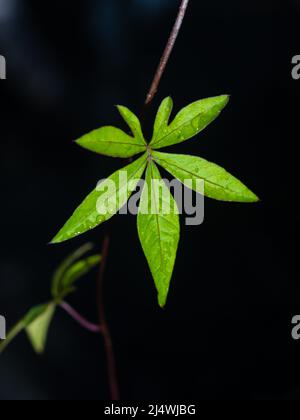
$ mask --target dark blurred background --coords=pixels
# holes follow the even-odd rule
[[[240,178],[262,198],[258,205],[224,204],[206,200],[206,222],[200,227],[182,227],[182,238],[167,308],[163,311],[157,307],[155,290],[137,236],[134,217],[117,217],[113,225],[113,238],[106,279],[107,312],[114,340],[123,399],[197,400],[206,399],[300,399],[300,343],[291,339],[291,317],[300,314],[300,285],[297,267],[299,214],[298,197],[298,163],[300,83],[291,78],[291,57],[300,53],[299,36],[300,0],[202,1],[191,0],[184,26],[148,119],[151,124],[155,110],[164,97],[171,94],[175,101],[176,110],[194,100],[225,93],[231,93],[231,102],[221,117],[195,140],[176,146],[176,152],[195,154],[218,163]],[[56,247],[46,245],[97,181],[123,165],[123,161],[94,155],[75,146],[71,141],[94,128],[109,124],[124,126],[113,105],[124,104],[139,113],[176,14],[180,0],[80,0],[75,2],[20,0],[0,0],[0,53],[7,59],[7,80],[0,80],[1,202],[0,309],[11,327],[32,305],[48,301],[51,273],[67,254],[91,239],[99,251],[106,228],[102,227],[69,243]],[[84,400],[109,398],[102,338],[83,331],[60,310],[52,326],[45,356],[36,358],[24,334],[17,339],[0,358],[0,399]],[[81,282],[80,290],[68,300],[90,319],[96,321],[95,271]]]

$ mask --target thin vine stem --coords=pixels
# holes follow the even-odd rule
[[[98,305],[99,321],[99,325],[103,338],[106,352],[107,364],[107,371],[110,390],[111,400],[114,401],[118,401],[120,398],[119,386],[118,381],[116,367],[116,363],[114,351],[113,344],[110,331],[107,323],[105,310],[104,287],[105,274],[106,268],[109,252],[111,239],[111,235],[107,234],[104,239],[102,249],[102,258],[99,270],[97,285],[97,297]]]
[[[66,302],[64,301],[62,302],[61,302],[59,306],[74,320],[82,327],[88,331],[92,333],[98,333],[102,332],[100,326],[92,323],[87,320],[78,312],[70,305]]]
[[[99,328],[103,336],[106,353],[107,363],[107,370],[111,396],[111,401],[118,401],[120,398],[119,388],[114,350],[110,332],[106,318],[104,292],[105,275],[111,240],[111,234],[107,233],[103,242],[102,251],[102,259],[100,265],[99,273],[97,281],[97,295],[99,319]],[[189,0],[182,0],[177,17],[166,46],[155,74],[144,104],[143,115],[151,104],[158,90],[160,83],[165,71],[177,39],[189,4]]]
[[[146,98],[145,105],[146,108],[151,104],[157,92],[162,78],[166,69],[169,60],[173,50],[181,28],[190,0],[182,0],[177,18],[174,26],[170,35],[166,46],[157,69],[149,91]]]

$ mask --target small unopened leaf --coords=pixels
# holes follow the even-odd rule
[[[173,101],[171,97],[167,97],[161,104],[158,111],[154,125],[154,129],[153,136],[151,144],[155,143],[156,139],[166,130],[169,124],[169,120],[173,107]]]
[[[193,103],[181,110],[177,115],[171,124],[160,132],[151,143],[150,146],[154,149],[159,149],[183,142],[197,135],[218,117],[220,113],[228,103],[230,96],[224,95],[216,97],[204,99]]]
[[[75,289],[74,283],[82,277],[91,271],[94,267],[98,266],[101,260],[101,255],[93,255],[75,262],[69,267],[59,279],[59,281],[53,282],[52,291],[53,297],[57,300],[61,300],[65,298],[65,296],[73,292]]]
[[[179,218],[177,205],[168,188],[162,179],[158,170],[154,162],[151,162],[148,166],[146,178],[146,183],[143,190],[139,209],[138,220],[138,232],[142,247],[149,264],[150,268],[158,293],[158,299],[160,307],[164,307],[166,303],[175,262],[178,247],[180,232]]]
[[[42,314],[40,315],[32,322],[26,327],[26,331],[29,339],[35,351],[39,354],[44,352],[48,334],[48,331],[54,315],[56,307],[55,303],[50,303],[46,308]]]
[[[135,114],[127,108],[119,105],[117,107],[121,115],[130,128],[136,140],[140,145],[145,145],[146,147],[146,142],[142,131],[141,124],[139,120]]]
[[[20,333],[32,323],[45,313],[45,312],[49,306],[49,304],[44,304],[46,305],[40,305],[33,308],[10,330],[5,340],[0,343],[0,353],[2,353],[6,348],[19,333]]]
[[[126,203],[133,192],[136,188],[145,170],[147,161],[147,156],[146,154],[123,169],[118,171],[98,185],[98,186],[84,201],[77,209],[72,216],[52,241],[52,243],[60,243],[80,235],[94,228],[113,217]]]
[[[71,266],[78,260],[86,254],[94,248],[92,247],[94,247],[92,243],[87,243],[79,248],[70,255],[60,264],[55,272],[52,280],[52,284],[51,288],[53,296],[57,297],[59,293],[58,292],[62,279],[64,275]]]
[[[134,138],[128,135],[120,129],[113,127],[102,127],[102,128],[95,130],[76,141],[77,144],[84,148],[93,152],[108,156],[115,157],[128,158],[144,152],[146,148],[145,144],[141,141],[138,137]]]
[[[167,170],[172,175],[184,184],[190,188],[192,184],[194,190],[203,194],[203,184],[197,181],[204,181],[205,196],[214,199],[222,201],[250,203],[259,201],[258,197],[236,178],[229,174],[226,170],[215,164],[209,162],[201,158],[187,155],[165,154],[167,153],[154,152],[153,156],[157,163]],[[197,189],[197,184],[200,189]]]

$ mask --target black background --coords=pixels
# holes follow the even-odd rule
[[[149,117],[150,123],[160,101],[170,93],[174,98],[176,110],[194,100],[225,93],[231,94],[231,102],[220,118],[196,139],[175,147],[176,152],[198,155],[222,165],[242,180],[263,200],[257,205],[224,204],[207,200],[205,224],[198,227],[182,227],[182,237],[168,304],[164,311],[158,308],[153,284],[138,241],[134,216],[116,217],[106,279],[106,305],[117,356],[122,399],[299,399],[300,393],[300,344],[291,339],[291,318],[300,313],[300,288],[297,268],[299,211],[298,201],[299,161],[298,155],[300,83],[291,78],[291,57],[300,53],[299,38],[300,1],[266,0],[214,0],[207,2],[191,0],[184,26]],[[12,326],[30,306],[47,301],[52,272],[63,258],[83,243],[92,240],[99,251],[106,229],[105,225],[63,246],[46,246],[49,241],[96,182],[124,164],[121,160],[94,155],[75,146],[71,141],[94,128],[109,124],[124,126],[113,105],[120,102],[139,113],[175,16],[179,0],[85,0],[72,2],[1,0],[0,5],[0,53],[7,58],[7,81],[0,80],[1,202],[0,311]],[[45,355],[39,358],[35,356],[24,335],[20,336],[0,359],[0,399],[105,399],[109,397],[106,377],[105,356],[101,339],[82,330],[60,310],[52,326]],[[82,282],[79,290],[69,301],[91,320],[97,320],[94,272]]]

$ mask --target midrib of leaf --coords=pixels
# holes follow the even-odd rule
[[[203,177],[200,177],[199,175],[192,172],[173,163],[170,163],[164,159],[156,158],[159,164],[159,161],[166,162],[166,163],[168,166],[172,166],[176,168],[186,172],[186,173],[195,177],[199,179],[201,179],[210,184],[221,189],[229,191],[233,193],[233,194],[237,194],[242,196],[242,194],[238,193],[230,188],[226,187],[226,188],[218,184]]]
[[[155,217],[158,231],[159,237],[160,255],[161,256],[160,261],[160,265],[159,269],[161,268],[163,261],[163,253],[161,241],[161,231],[159,221],[157,205],[156,200],[155,192],[155,188],[153,188],[153,192],[155,205]],[[151,180],[155,179],[154,178],[153,169],[153,162],[150,163],[151,176]],[[152,184],[151,187],[152,189]],[[157,269],[156,271],[158,271]]]
[[[134,147],[138,147],[144,149],[146,149],[145,145],[131,143],[121,142],[117,142],[110,140],[104,140],[106,141],[101,141],[102,144],[106,144],[121,145],[129,146]],[[131,137],[132,140],[135,140],[135,138]]]
[[[162,126],[164,125],[164,124],[163,120],[160,124],[158,129],[156,135],[153,140],[153,144],[155,144],[156,139],[158,136]]]
[[[166,124],[166,128],[168,128],[169,125],[168,124],[164,123],[166,122],[162,120],[159,126],[159,130],[158,128],[155,138],[154,137],[153,142],[152,144],[154,145],[158,136],[159,136],[159,131],[160,133],[161,127],[162,127]],[[161,138],[159,141],[160,143]]]
[[[188,125],[197,118],[198,118],[207,111],[202,111],[193,118],[192,118],[186,122],[179,126],[175,129],[167,134],[156,142],[155,140],[151,147],[156,148],[153,146],[157,146],[156,147],[166,138],[170,136],[174,133],[181,130],[186,126]],[[169,126],[170,128],[170,125]]]

